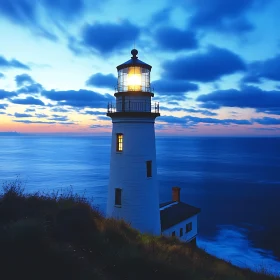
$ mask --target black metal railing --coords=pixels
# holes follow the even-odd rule
[[[121,101],[114,104],[115,103],[108,103],[107,110],[108,113],[125,112],[144,112],[159,113],[159,102],[151,103],[140,101],[142,102],[134,101],[129,101],[121,102]]]
[[[146,86],[126,86],[120,85],[122,86],[116,86],[115,88],[115,92],[122,92],[137,91],[148,92],[152,93],[154,92],[154,88],[149,86],[148,87]]]

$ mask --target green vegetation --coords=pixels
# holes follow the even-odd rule
[[[197,280],[210,279],[214,280],[223,279],[239,280],[244,279],[280,279],[275,277],[259,273],[255,273],[247,269],[241,269],[214,257],[197,248],[193,248],[186,244],[179,242],[176,238],[157,237],[141,234],[122,221],[118,221],[111,219],[106,219],[84,198],[74,195],[70,192],[64,195],[54,194],[47,195],[38,193],[34,194],[24,194],[19,182],[4,186],[4,191],[0,198],[0,249],[1,279],[30,279],[48,279],[52,280],[75,279],[142,279],[169,279],[193,279]]]

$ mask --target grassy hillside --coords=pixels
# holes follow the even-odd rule
[[[174,238],[158,237],[142,234],[131,228],[124,222],[111,219],[106,219],[84,199],[71,193],[61,195],[55,194],[49,195],[39,194],[25,195],[18,182],[4,187],[4,192],[0,198],[0,248],[1,280],[26,279],[68,279],[113,279],[153,279],[157,280],[174,279],[216,280],[221,279],[280,279],[275,277],[256,273],[235,267],[228,263],[214,257],[197,248],[192,248]]]

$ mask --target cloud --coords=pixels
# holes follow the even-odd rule
[[[176,59],[167,61],[163,63],[163,68],[165,69],[164,76],[177,80],[186,80],[202,82],[212,82],[218,80],[222,77],[226,75],[233,74],[237,72],[246,70],[245,64],[240,57],[236,54],[226,49],[218,48],[211,45],[206,52],[201,52],[194,54],[186,56],[180,56]]]
[[[68,121],[68,117],[64,116],[54,115],[50,118],[48,119],[51,120],[60,121],[63,122]]]
[[[164,26],[166,27],[161,27],[156,30],[154,36],[157,43],[160,49],[171,51],[176,51],[192,49],[196,49],[198,46],[198,42],[196,36],[196,35],[193,31],[185,30],[181,30],[177,28],[169,26]]]
[[[0,14],[7,19],[13,23],[22,26],[29,28],[30,30],[38,36],[41,36],[53,41],[55,41],[58,39],[56,35],[48,30],[53,30],[52,25],[53,23],[57,28],[63,29],[63,24],[71,22],[75,19],[80,19],[80,16],[85,9],[85,0],[70,0],[72,1],[63,0],[59,1],[55,0],[43,0],[39,1],[25,0],[0,0]],[[94,1],[97,2],[102,2],[100,1]],[[48,23],[48,26],[45,24]]]
[[[11,92],[0,89],[0,99],[3,99],[12,97],[18,95],[16,92]]]
[[[216,116],[217,114],[217,113],[209,111],[209,110],[198,109],[194,109],[190,108],[189,109],[180,107],[170,108],[162,106],[161,105],[160,109],[165,111],[174,112],[179,112],[177,111],[192,113],[198,113],[208,116]]]
[[[256,61],[250,64],[249,65],[248,69],[248,74],[243,78],[242,82],[259,83],[260,83],[262,78],[263,78],[275,81],[280,81],[280,54],[278,54],[278,55],[272,58],[262,61]]]
[[[17,87],[20,87],[24,85],[29,85],[34,83],[34,81],[30,75],[26,74],[23,74],[15,76],[15,79]]]
[[[100,115],[102,116],[97,116],[98,121],[99,120],[102,120],[109,121],[109,120],[108,116],[104,115],[105,116]]]
[[[185,117],[187,121],[197,123],[217,124],[228,125],[234,124],[243,125],[251,125],[252,123],[251,121],[247,120],[228,119],[224,119],[208,118],[202,118],[190,116],[187,116]]]
[[[275,90],[273,91],[266,91],[261,89],[257,87],[249,86],[243,86],[240,90],[234,89],[222,90],[218,90],[208,94],[198,96],[196,100],[203,103],[200,106],[204,108],[209,108],[214,107],[218,108],[223,107],[229,107],[250,108],[261,109],[268,110],[266,109],[274,110],[278,111],[280,107],[280,91]]]
[[[128,21],[123,21],[119,24],[105,23],[95,23],[91,25],[89,24],[85,25],[82,31],[82,44],[91,50],[97,51],[101,55],[105,54],[109,54],[115,51],[119,50],[123,48],[127,48],[131,46],[135,40],[137,40],[140,33],[140,28],[133,24]]]
[[[25,109],[25,112],[33,112],[37,111],[33,108],[29,108]]]
[[[30,70],[30,68],[26,65],[15,59],[8,60],[2,56],[0,56],[0,68],[17,68],[21,69]]]
[[[13,122],[16,122],[28,124],[55,124],[57,123],[52,121],[52,122],[39,121],[23,120],[13,120]]]
[[[5,76],[3,73],[0,73],[0,79],[3,79]]]
[[[156,13],[152,15],[151,19],[150,26],[155,26],[161,24],[165,24],[169,22],[170,20],[171,13],[172,11],[172,7],[168,7],[161,10],[156,12]]]
[[[20,113],[16,113],[13,115],[17,118],[21,118],[32,117],[34,116],[30,114]]]
[[[280,115],[280,107],[274,107],[272,108],[268,108],[270,109],[264,108],[260,108],[255,111],[263,113],[267,114]]]
[[[36,113],[35,116],[38,118],[47,118],[48,116],[49,115]]]
[[[42,85],[38,83],[33,83],[35,84],[32,84],[22,87],[18,90],[17,91],[18,93],[31,94],[36,93],[40,93],[43,89]]]
[[[207,30],[213,30],[221,32],[228,32],[235,33],[239,34],[243,32],[247,32],[253,30],[254,28],[253,24],[247,19],[247,12],[253,9],[258,9],[262,8],[271,1],[257,0],[236,0],[232,1],[216,0],[207,1],[203,0],[191,0],[186,2],[185,7],[193,9],[193,14],[191,18],[189,23],[191,28],[196,29]]]
[[[181,99],[184,93],[186,93],[190,91],[197,91],[199,88],[197,84],[191,83],[187,81],[183,81],[164,79],[159,79],[161,80],[156,80],[152,82],[152,86],[157,93],[161,96],[168,96],[172,98],[173,100],[177,98]]]
[[[266,117],[262,118],[255,118],[251,120],[259,124],[266,125],[280,125],[280,118],[275,118]]]
[[[32,97],[27,97],[24,99],[11,99],[10,101],[15,104],[28,105],[40,105],[44,106],[45,105],[44,102],[39,99]]]
[[[101,73],[97,73],[93,75],[89,77],[90,78],[86,81],[86,85],[89,86],[91,86],[99,88],[112,88],[117,85],[117,79],[113,74],[109,74],[105,75]]]
[[[69,106],[78,107],[82,107],[103,108],[107,108],[108,102],[113,102],[115,101],[114,97],[109,94],[104,94],[97,93],[93,91],[81,89],[77,91],[73,90],[63,91],[57,91],[53,90],[49,91],[42,91],[42,95],[49,99],[54,101],[58,101],[58,104],[61,106],[65,105]]]
[[[211,124],[230,125],[234,124],[239,125],[252,125],[252,121],[241,119],[243,120],[231,119],[225,119],[209,118],[205,118],[195,117],[187,115],[187,116],[180,117],[168,116],[161,116],[160,120],[164,122],[166,122],[170,124],[180,124],[188,127],[197,125],[199,123]]]
[[[98,111],[90,111],[88,110],[84,112],[84,114],[91,115],[104,115],[105,113],[106,112]]]
[[[71,111],[69,110],[64,108],[58,107],[54,108],[52,108],[51,111],[54,112],[62,112],[63,113]]]
[[[0,110],[5,110],[8,106],[8,104],[0,104]]]

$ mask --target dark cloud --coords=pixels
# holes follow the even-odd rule
[[[16,113],[13,115],[17,118],[21,118],[32,117],[34,116],[30,114],[20,113]]]
[[[133,24],[128,21],[124,21],[118,24],[106,23],[97,23],[91,24],[93,25],[88,24],[83,28],[82,33],[82,44],[86,47],[95,51],[102,55],[103,54],[108,54],[114,51],[119,50],[122,48],[127,48],[131,46],[135,40],[137,40],[140,33],[140,28]]]
[[[41,94],[47,98],[54,101],[58,101],[60,106],[66,105],[76,107],[82,107],[103,108],[107,108],[108,102],[112,102],[115,100],[114,97],[109,94],[104,94],[97,93],[93,91],[81,89],[82,90],[77,91],[73,90],[63,91],[57,91],[53,90],[49,91],[43,91]]]
[[[162,65],[165,70],[164,75],[171,79],[182,80],[187,80],[203,82],[212,82],[218,80],[222,77],[226,75],[233,74],[237,72],[245,70],[245,64],[240,57],[236,54],[226,49],[219,48],[212,46],[205,52],[201,53],[201,52],[187,56],[180,56],[172,61],[167,61]]]
[[[25,109],[25,112],[33,112],[37,111],[33,108],[29,108]]]
[[[262,113],[276,115],[280,115],[280,107],[273,107],[268,109],[266,108],[260,108],[255,111],[260,112]]]
[[[161,96],[167,96],[172,98],[173,100],[179,97],[179,100],[181,100],[181,97],[185,95],[183,94],[186,93],[190,91],[197,91],[199,88],[197,84],[191,83],[187,81],[183,81],[164,79],[159,79],[161,80],[156,80],[152,82],[152,86],[157,93]]]
[[[16,92],[11,92],[0,89],[0,99],[3,99],[12,97],[18,95]]]
[[[30,75],[26,74],[23,74],[15,76],[15,79],[17,87],[21,87],[25,85],[29,85],[34,83],[34,81]]]
[[[56,35],[49,31],[52,22],[57,28],[63,29],[63,22],[71,22],[75,19],[79,19],[79,17],[85,8],[85,1],[81,0],[59,0],[43,0],[39,1],[27,0],[0,0],[0,12],[1,16],[9,20],[13,23],[23,26],[27,27],[38,36],[42,36],[53,41],[57,40]],[[45,22],[42,21],[43,18],[48,20],[49,26],[44,26]],[[95,5],[96,3],[102,1],[95,1]]]
[[[8,106],[8,104],[0,104],[0,110],[5,110]]]
[[[37,113],[34,115],[38,118],[44,118],[49,117],[45,114],[41,114]]]
[[[62,112],[63,113],[71,111],[69,110],[64,108],[56,107],[57,108],[52,108],[51,111],[54,112]]]
[[[156,26],[160,24],[164,24],[169,23],[170,17],[172,11],[172,7],[168,7],[163,9],[159,11],[158,11],[154,14],[153,15],[150,24],[150,26]]]
[[[219,108],[224,106],[225,107],[230,107],[251,108],[269,110],[271,107],[271,110],[279,110],[280,106],[280,91],[265,91],[257,87],[249,86],[244,86],[239,90],[235,89],[223,90],[219,90],[205,95],[201,95],[195,100],[202,102],[201,107],[208,108],[215,107]]]
[[[91,115],[104,115],[105,113],[106,112],[96,111],[90,111],[88,110],[84,112],[84,114]]]
[[[185,117],[181,117],[169,116],[161,116],[159,120],[159,121],[168,123],[173,124],[179,124],[186,125],[187,122],[186,121]]]
[[[233,124],[242,125],[251,125],[252,123],[251,121],[247,120],[228,119],[224,119],[208,118],[202,118],[190,116],[187,116],[185,117],[188,122],[200,123],[215,124],[229,125]]]
[[[280,125],[280,118],[275,118],[266,117],[262,118],[255,118],[251,120],[259,124],[266,125]]]
[[[109,74],[105,75],[101,73],[96,73],[89,77],[90,78],[86,81],[86,85],[100,88],[114,88],[117,84],[117,79],[113,74]]]
[[[63,122],[68,121],[68,117],[65,116],[53,115],[54,116],[48,119],[50,120],[59,121]]]
[[[106,116],[97,116],[98,121],[99,120],[103,120],[107,121],[111,119],[107,118],[109,117],[105,115]]]
[[[0,68],[17,68],[21,69],[30,70],[30,68],[26,65],[15,59],[8,60],[2,56],[0,56]]]
[[[250,64],[249,65],[248,69],[248,74],[244,77],[242,81],[246,83],[246,82],[253,83],[260,83],[262,78],[263,78],[276,81],[280,81],[280,54],[272,58],[262,61],[256,61]]]
[[[190,19],[190,27],[196,29],[196,28],[204,30],[211,29],[217,31],[230,33],[231,32],[239,34],[243,32],[251,31],[254,27],[250,21],[248,20],[246,15],[248,11],[257,8],[259,9],[262,8],[271,1],[257,0],[236,0],[232,1],[216,0],[207,1],[203,0],[193,0],[189,1],[183,1],[186,7],[194,9],[193,15]]]
[[[161,105],[160,109],[163,110],[171,112],[179,112],[177,111],[192,113],[198,113],[208,116],[215,116],[218,114],[216,113],[212,112],[208,110],[198,109],[188,108],[190,109],[180,107],[170,108],[162,106]]]
[[[40,105],[44,106],[45,104],[39,99],[32,97],[27,97],[24,99],[11,99],[10,101],[15,104],[28,105]]]
[[[198,46],[198,42],[196,36],[196,35],[193,31],[185,30],[181,30],[177,28],[169,26],[159,27],[155,32],[154,37],[160,49],[172,51],[176,51],[192,49],[196,49]]]
[[[172,124],[172,123],[179,124],[189,126],[194,126],[198,124],[198,123],[211,124],[230,125],[234,124],[239,125],[252,125],[252,122],[248,120],[226,119],[207,118],[203,118],[191,116],[178,117],[170,116],[162,116],[159,120]]]
[[[16,122],[28,124],[55,124],[57,123],[52,121],[52,122],[39,121],[23,120],[13,120],[13,122]]]
[[[38,83],[33,83],[35,84],[32,84],[22,87],[18,90],[17,91],[18,93],[31,94],[36,93],[40,93],[43,89],[42,85]]]

